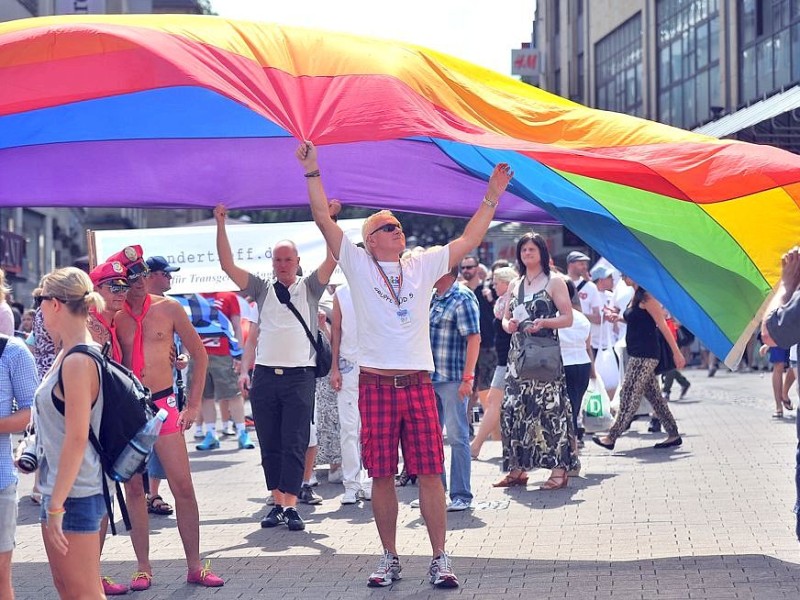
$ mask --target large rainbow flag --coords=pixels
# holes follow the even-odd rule
[[[152,15],[37,18],[0,24],[0,201],[3,206],[212,206],[220,200],[235,208],[300,206],[306,203],[305,183],[293,155],[298,140],[309,139],[318,144],[328,194],[346,203],[465,217],[474,212],[494,163],[510,162],[516,174],[498,212],[498,218],[536,223],[560,221],[655,295],[718,355],[735,363],[780,273],[780,255],[800,240],[800,157],[775,148],[714,139],[633,117],[591,109],[450,56],[414,45],[336,33],[210,17]]]

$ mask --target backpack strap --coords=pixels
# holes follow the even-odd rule
[[[584,286],[589,282],[585,279],[581,281],[581,283],[576,286],[576,292],[580,292]]]
[[[314,338],[308,326],[305,321],[291,301],[290,297],[282,297],[283,295],[276,293],[278,300],[288,308],[302,325],[309,340],[316,353],[320,351]],[[278,281],[277,280],[273,283],[273,287],[282,286],[286,291],[288,296],[288,288]]]

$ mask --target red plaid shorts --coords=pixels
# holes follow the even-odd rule
[[[392,386],[359,383],[359,409],[361,420],[361,430],[362,460],[371,477],[392,477],[397,473],[398,459],[398,443],[402,444],[403,456],[408,473],[418,475],[441,474],[443,470],[444,453],[442,431],[440,426],[434,389],[431,383],[420,384],[399,388]]]

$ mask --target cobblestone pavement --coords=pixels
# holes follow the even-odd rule
[[[190,442],[190,455],[201,512],[201,550],[227,582],[223,589],[201,589],[185,584],[185,563],[174,517],[152,517],[153,587],[135,598],[241,598],[322,599],[459,597],[464,598],[590,598],[635,599],[674,598],[800,598],[800,546],[793,533],[795,413],[780,421],[773,418],[769,375],[721,371],[712,379],[703,371],[687,371],[693,386],[685,399],[671,404],[685,443],[674,451],[651,448],[664,434],[648,434],[646,420],[637,420],[612,453],[588,443],[582,455],[583,476],[571,479],[567,489],[547,493],[536,488],[548,476],[544,470],[531,473],[527,489],[493,489],[490,483],[499,477],[500,444],[489,441],[472,471],[477,508],[469,512],[448,514],[448,543],[462,587],[454,591],[432,590],[425,576],[430,552],[422,518],[408,503],[418,495],[416,485],[399,489],[398,547],[403,559],[403,579],[387,589],[371,590],[364,585],[380,550],[369,502],[353,506],[340,506],[341,485],[322,484],[317,488],[326,501],[318,507],[300,507],[308,527],[303,533],[259,528],[266,494],[257,451],[237,450],[234,440],[223,441],[221,450],[200,454]],[[38,510],[28,500],[31,478],[21,479],[20,520],[13,563],[17,599],[55,598],[38,525]],[[102,572],[124,582],[136,567],[128,537],[121,535],[107,540]]]

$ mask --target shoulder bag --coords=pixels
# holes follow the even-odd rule
[[[514,360],[514,368],[518,379],[549,382],[556,381],[563,371],[559,340],[551,335],[541,336],[531,335],[518,331],[513,335],[517,336],[518,350]],[[524,279],[521,279],[518,291],[518,302],[524,305]]]
[[[280,303],[285,305],[294,315],[304,328],[306,334],[316,353],[315,378],[326,377],[330,371],[332,364],[332,352],[329,341],[318,329],[316,341],[305,321],[291,301],[290,294],[288,288],[276,280],[273,285],[277,297]]]

